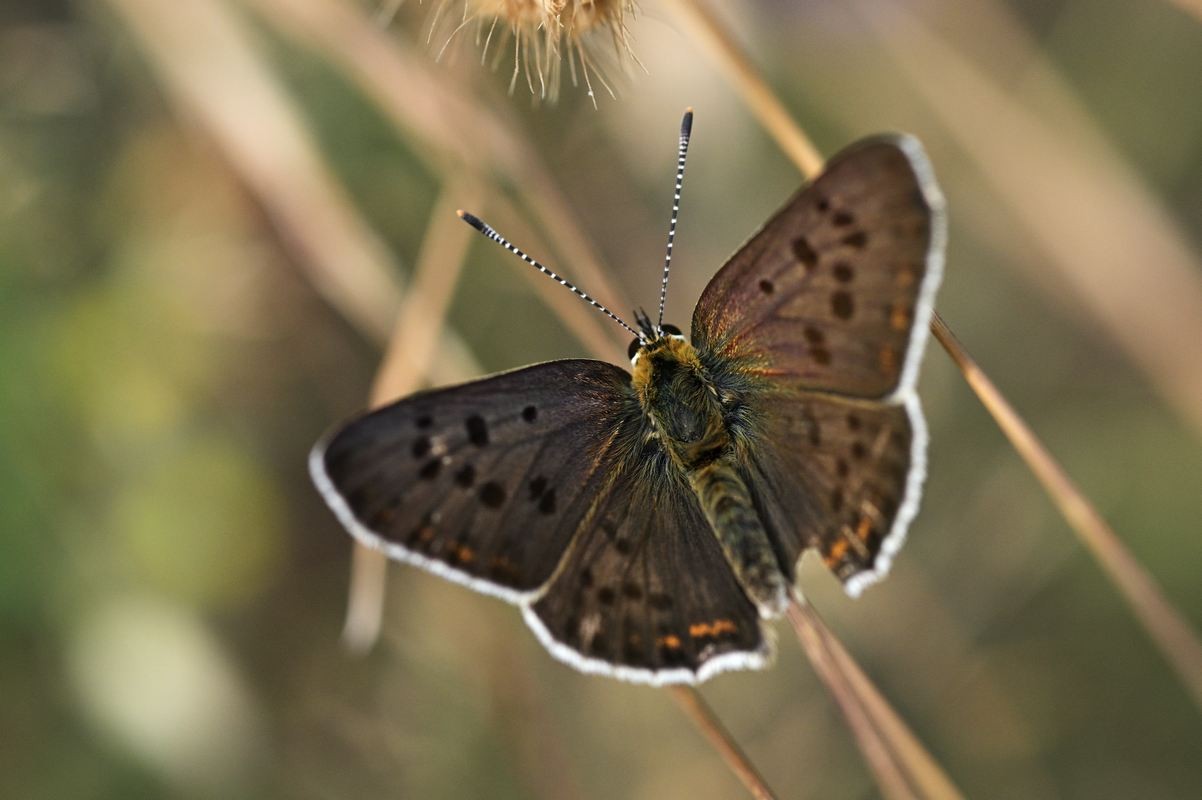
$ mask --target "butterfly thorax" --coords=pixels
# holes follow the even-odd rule
[[[782,611],[787,598],[787,583],[739,469],[731,435],[726,423],[721,393],[692,345],[679,336],[661,336],[643,347],[635,361],[632,384],[656,436],[693,491],[730,564],[763,616],[774,616]]]
[[[634,364],[632,383],[641,405],[651,424],[653,430],[674,463],[687,473],[716,460],[729,450],[731,440],[724,422],[723,409],[715,386],[692,345],[681,337],[665,335],[644,346]]]

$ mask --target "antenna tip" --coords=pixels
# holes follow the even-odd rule
[[[457,216],[479,231],[483,232],[485,225],[480,219],[473,215],[460,209],[456,211]]]
[[[681,135],[686,137],[690,135],[693,120],[694,112],[692,107],[688,107],[686,110],[681,123]]]

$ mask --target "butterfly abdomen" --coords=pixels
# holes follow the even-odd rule
[[[728,457],[722,457],[689,472],[689,481],[729,563],[751,600],[756,604],[762,616],[778,616],[788,602],[788,582],[781,569],[767,534],[755,509],[748,489]]]

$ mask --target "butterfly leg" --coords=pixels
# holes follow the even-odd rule
[[[728,562],[743,588],[765,618],[776,617],[783,613],[788,601],[789,583],[780,566],[767,534],[755,509],[747,487],[733,465],[720,458],[689,473],[689,481]]]

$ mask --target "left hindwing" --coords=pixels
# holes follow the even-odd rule
[[[516,370],[454,387],[420,393],[355,419],[315,447],[310,460],[311,473],[323,496],[352,534],[367,546],[474,588],[516,602],[528,598],[550,578],[579,526],[608,484],[612,450],[623,425],[634,425],[628,373],[613,365],[591,360],[561,360]]]

